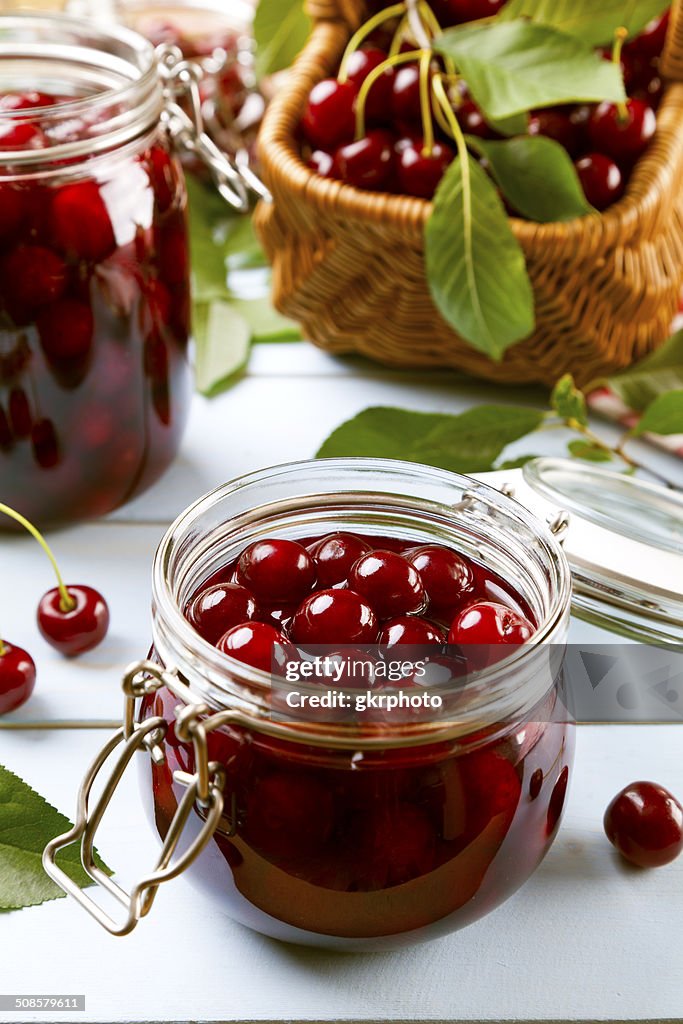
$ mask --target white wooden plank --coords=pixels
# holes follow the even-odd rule
[[[683,939],[683,858],[659,871],[637,872],[621,866],[602,833],[602,813],[614,793],[633,778],[648,777],[683,792],[679,726],[661,727],[584,727],[579,730],[577,762],[565,821],[555,845],[536,875],[513,899],[486,919],[448,938],[398,953],[340,956],[282,945],[242,929],[180,879],[161,892],[151,916],[127,939],[111,939],[67,900],[0,916],[0,992],[86,993],[86,1015],[61,1014],[59,1020],[122,1021],[401,1020],[477,1021],[484,1020],[670,1020],[680,1018],[683,996],[680,950]],[[2,759],[66,813],[73,813],[75,788],[84,767],[102,741],[101,733],[0,735]],[[126,882],[143,871],[156,849],[140,812],[136,777],[127,777],[98,843],[104,856]],[[8,1021],[45,1021],[45,1015],[2,1015]]]

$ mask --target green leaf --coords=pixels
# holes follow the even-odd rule
[[[317,458],[348,457],[370,457],[400,459],[465,473],[484,471],[491,468],[506,446],[540,427],[544,420],[544,414],[537,410],[522,407],[484,405],[473,408],[459,415],[424,413],[389,407],[373,407],[365,410],[336,429],[317,452]]]
[[[257,74],[260,78],[284,69],[290,66],[305,44],[311,31],[311,21],[304,8],[303,0],[260,0],[254,17],[253,32],[257,50],[256,61]]]
[[[540,457],[535,454],[530,454],[503,461],[495,465],[495,470],[510,470],[522,468],[530,462]]]
[[[501,135],[508,137],[512,137],[522,135],[526,135],[528,128],[528,115],[525,111],[503,119],[490,119],[489,123],[491,127]]]
[[[504,141],[487,141],[468,137],[468,142],[488,159],[494,177],[506,197],[515,209],[528,218],[542,223],[571,220],[591,212],[592,208],[587,201],[574,166],[566,150],[556,141],[540,136],[516,138]]]
[[[269,297],[250,299],[232,299],[231,304],[232,309],[244,318],[250,328],[253,343],[301,340],[301,330],[295,322],[283,316],[273,308]]]
[[[608,100],[617,103],[626,100],[620,68],[602,59],[585,42],[547,26],[520,20],[471,25],[448,30],[435,40],[435,48],[453,59],[464,78],[473,97],[488,118],[500,119],[539,107],[578,101]]]
[[[64,893],[44,872],[41,860],[43,849],[51,839],[71,829],[70,821],[21,779],[6,768],[0,765],[0,911],[14,910],[62,897]],[[60,865],[79,886],[84,887],[93,883],[80,864],[80,849],[78,845],[69,847],[60,854]],[[98,857],[99,866],[107,870]]]
[[[585,395],[575,385],[574,380],[571,374],[566,374],[556,384],[551,395],[551,406],[564,421],[574,421],[582,426],[587,426],[589,421]]]
[[[587,461],[601,463],[612,461],[612,454],[608,451],[588,441],[577,439],[568,443],[568,450],[572,457]]]
[[[193,299],[199,303],[218,298],[224,298],[228,296],[227,275],[229,270],[253,266],[263,266],[265,262],[262,251],[254,233],[251,217],[231,213],[226,203],[215,190],[207,187],[191,176],[187,176],[189,203],[189,225],[192,272]]]
[[[450,165],[437,190],[432,213],[426,226],[425,240],[427,277],[432,297],[445,320],[474,347],[498,360],[509,346],[532,333],[534,326],[534,298],[523,253],[511,230],[508,218],[494,185],[481,166],[468,155],[466,163],[458,158]]]
[[[637,34],[650,21],[662,13],[670,5],[670,0],[602,0],[598,3],[593,0],[509,0],[497,17],[503,21],[525,17],[537,23],[552,26],[566,33],[576,36],[592,46],[605,45],[611,42],[618,27],[627,27],[630,36]]]
[[[196,306],[194,330],[196,346],[195,369],[197,390],[210,398],[225,389],[245,367],[249,357],[251,334],[249,324],[228,302],[214,301]]]
[[[639,436],[645,433],[650,433],[662,435],[683,434],[683,388],[659,396],[648,406],[639,422],[632,432],[634,436]]]
[[[629,370],[608,379],[595,382],[594,387],[605,384],[633,410],[642,411],[658,396],[674,390],[683,388],[683,331],[678,331],[662,347]]]

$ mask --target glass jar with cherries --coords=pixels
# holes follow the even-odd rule
[[[48,872],[112,933],[127,934],[148,911],[159,884],[185,870],[199,889],[231,916],[258,931],[288,941],[339,949],[384,949],[429,939],[466,925],[499,905],[530,877],[553,842],[561,818],[573,761],[573,726],[563,704],[562,667],[571,592],[569,567],[554,531],[503,493],[466,478],[422,466],[370,460],[330,460],[277,467],[230,483],[192,505],[169,530],[158,549],[153,570],[153,654],[126,674],[126,722],[87,775],[75,829],[51,843],[43,859]],[[92,860],[95,831],[125,765],[136,755],[151,818],[164,844],[159,864],[131,893],[124,893]],[[90,875],[125,904],[123,919],[112,919],[54,865],[57,850],[80,839]],[[95,777],[122,743],[117,767],[95,807],[87,806]],[[325,656],[342,671],[316,674]],[[322,694],[342,696],[323,711]],[[387,699],[400,696],[404,711],[397,713]]]
[[[174,102],[175,85],[191,84],[191,72],[183,66],[180,77],[146,39],[125,29],[99,29],[91,23],[62,16],[20,14],[1,18],[0,45],[0,483],[4,500],[36,522],[48,525],[107,513],[145,489],[158,478],[176,454],[187,416],[190,393],[188,354],[190,303],[185,184],[174,151],[177,141],[207,156],[191,118]],[[238,174],[220,170],[222,191],[241,206],[245,190],[229,185]]]

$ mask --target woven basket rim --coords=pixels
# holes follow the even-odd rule
[[[283,92],[288,100],[288,109],[283,106],[283,96],[275,97],[267,111],[261,135],[260,145],[268,178],[276,162],[278,176],[287,178],[287,184],[305,192],[307,203],[327,213],[333,207],[337,216],[357,218],[386,225],[392,223],[424,227],[434,209],[431,201],[413,197],[371,192],[319,176],[303,162],[295,130],[310,88],[323,77],[321,63],[327,64],[330,74],[336,64],[338,52],[350,35],[347,27],[342,21],[316,23],[306,46],[293,66],[291,87]],[[660,193],[671,186],[664,179],[672,149],[677,147],[683,159],[683,134],[678,123],[674,124],[671,96],[683,92],[683,84],[672,82],[667,85],[658,113],[657,133],[646,154],[639,160],[629,181],[625,195],[619,201],[602,213],[593,213],[565,222],[539,223],[512,216],[508,218],[514,235],[522,245],[557,243],[560,237],[570,244],[575,240],[597,244],[607,237],[622,237],[625,230],[635,229],[642,218],[650,215]],[[292,104],[292,89],[298,94],[297,104]],[[657,160],[657,154],[663,150],[666,159]],[[656,175],[649,174],[651,168],[656,168]]]

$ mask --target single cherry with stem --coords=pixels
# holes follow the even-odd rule
[[[30,655],[23,649],[0,639],[0,716],[21,707],[30,697],[34,688],[36,677],[36,666]]]
[[[70,657],[86,652],[99,644],[106,634],[109,624],[109,610],[103,597],[93,588],[80,585],[65,585],[53,553],[42,535],[30,521],[7,505],[0,503],[0,512],[11,518],[27,530],[41,546],[53,567],[57,580],[57,586],[43,595],[38,606],[37,617],[38,628],[46,641],[62,654]]]

